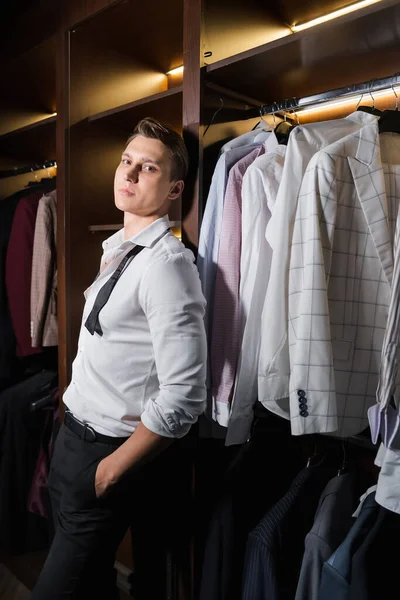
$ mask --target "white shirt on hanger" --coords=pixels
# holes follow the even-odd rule
[[[286,146],[279,144],[272,133],[266,145],[266,154],[258,157],[248,169],[243,179],[242,196],[242,241],[240,274],[240,301],[243,332],[235,385],[226,439],[226,445],[243,443],[248,439],[253,418],[253,407],[257,399],[257,384],[259,349],[261,337],[260,324],[261,315],[269,279],[269,273],[272,256],[272,250],[265,237],[265,231],[274,207],[282,175],[286,150]]]
[[[222,147],[213,175],[201,224],[197,259],[196,263],[198,268],[203,291],[207,304],[206,308],[205,325],[208,336],[210,332],[210,319],[212,315],[219,245],[222,223],[224,200],[226,187],[230,170],[237,162],[268,138],[270,132],[257,129],[242,135],[229,142]]]
[[[313,155],[321,149],[352,133],[360,130],[364,125],[376,121],[375,116],[359,111],[351,114],[347,118],[298,126],[291,132],[288,143],[282,177],[274,210],[266,230],[266,237],[273,249],[269,283],[262,314],[260,354],[258,372],[258,398],[268,409],[273,405],[273,411],[288,419],[289,374],[290,376],[288,336],[288,279],[292,234],[299,193],[305,171]]]
[[[203,322],[205,303],[193,254],[170,232],[163,236],[169,226],[168,216],[155,221],[135,236],[124,241],[122,229],[103,243],[102,272],[87,291],[87,300],[84,308],[77,355],[73,365],[71,382],[63,397],[64,402],[77,418],[93,427],[99,433],[118,437],[130,436],[141,420],[148,429],[164,437],[178,438],[184,436],[203,411],[206,397],[206,340]],[[124,270],[100,315],[103,336],[91,335],[84,325],[100,289],[109,278],[128,251],[137,244],[145,247]]]
[[[267,139],[270,132],[266,130],[267,125],[263,122],[262,127],[246,133],[233,139],[222,147],[218,161],[214,171],[200,229],[197,264],[203,291],[206,301],[205,326],[208,342],[210,338],[211,324],[211,317],[213,313],[216,274],[223,213],[225,191],[230,170],[237,162]],[[209,421],[213,423],[210,368],[207,368],[207,377],[208,399],[207,401],[206,412]],[[200,422],[200,435],[206,437],[214,436],[218,438],[224,437],[223,431],[211,429],[206,422]]]

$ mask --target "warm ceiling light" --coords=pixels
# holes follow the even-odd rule
[[[362,0],[360,1],[337,10],[324,16],[322,16],[305,23],[292,26],[291,29],[294,33],[320,24],[337,18],[355,11],[359,10],[376,3],[380,2],[382,0]]]
[[[395,96],[400,94],[400,87],[392,88],[376,91],[371,91],[372,99],[369,92],[364,92],[362,97],[361,93],[336,100],[329,101],[314,105],[308,108],[306,106],[303,110],[301,107],[296,111],[299,115],[312,112],[334,108],[344,105],[353,103],[361,100],[360,105],[364,105],[364,101],[369,104],[369,101],[375,100],[376,98],[383,97],[393,97],[393,101],[395,102],[396,98]]]
[[[184,69],[184,66],[182,65],[167,72],[167,75],[173,75],[182,74]]]

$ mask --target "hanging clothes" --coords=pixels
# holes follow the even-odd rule
[[[248,534],[257,524],[268,509],[274,505],[286,492],[291,482],[304,464],[305,458],[299,450],[299,440],[290,435],[289,423],[266,411],[260,405],[259,409],[262,416],[254,426],[250,441],[242,446],[223,476],[222,492],[215,500],[215,507],[209,523],[203,558],[199,596],[200,600],[240,600],[242,593],[242,582],[244,571],[244,559]],[[279,457],[275,450],[279,447]]]
[[[5,388],[13,377],[16,371],[15,350],[15,338],[10,315],[6,287],[6,257],[10,233],[14,216],[18,203],[24,192],[19,192],[1,202],[0,207],[0,336],[1,340],[0,349],[0,391]]]
[[[13,326],[12,309],[10,309],[6,283],[7,271],[7,253],[16,211],[21,199],[31,197],[33,202],[38,201],[42,195],[55,184],[39,184],[33,188],[24,189],[1,202],[0,209],[0,335],[1,339],[0,350],[0,391],[18,379],[20,372],[20,366],[16,358],[16,339]],[[22,245],[15,244],[15,252],[17,257],[17,263],[20,259],[20,254],[25,246],[25,237],[22,233]],[[26,283],[25,281],[22,290],[16,289],[17,305],[23,289],[25,289]],[[30,304],[30,298],[26,297],[21,301],[25,305]],[[20,278],[25,272],[23,267],[23,272],[19,274]],[[26,266],[29,270],[29,258]],[[14,318],[18,318],[14,310]],[[29,333],[29,323],[27,333]]]
[[[368,534],[371,530],[375,530],[381,525],[385,510],[380,507],[376,502],[374,493],[370,493],[364,500],[356,520],[353,526],[345,539],[323,566],[318,600],[348,600],[351,586],[352,576],[352,561],[355,556],[356,551],[363,545],[368,538]]]
[[[287,148],[283,173],[274,211],[266,230],[266,236],[273,250],[269,283],[263,309],[261,327],[261,340],[258,383],[258,398],[268,409],[285,418],[289,418],[289,384],[290,370],[288,336],[288,283],[292,236],[299,195],[305,173],[311,159],[318,151],[350,134],[355,133],[368,124],[376,121],[376,117],[362,112],[356,112],[343,119],[319,122],[297,127],[291,132]]]
[[[239,307],[241,320],[240,328],[241,345],[226,437],[226,445],[241,443],[248,438],[253,414],[253,408],[258,396],[257,383],[259,352],[261,340],[260,323],[264,301],[268,285],[272,254],[272,250],[265,236],[265,231],[274,208],[282,176],[287,146],[279,145],[273,150],[257,158],[248,168],[243,178],[242,195],[242,229],[240,271]]]
[[[304,548],[304,539],[311,526],[322,490],[334,473],[333,467],[325,465],[323,460],[320,464],[302,469],[297,475],[286,494],[269,510],[260,522],[249,534],[246,551],[242,600],[292,600],[295,595]]]
[[[366,481],[361,482],[359,470],[354,471],[333,477],[327,484],[320,498],[314,520],[313,526],[305,538],[305,546],[296,593],[295,600],[318,600],[321,576],[323,565],[343,541],[350,530],[354,522],[353,512],[357,507],[362,488],[366,487]]]
[[[227,426],[229,420],[230,406],[235,378],[239,349],[239,341],[241,317],[239,303],[240,256],[241,252],[241,225],[242,185],[243,177],[247,169],[257,157],[265,153],[265,145],[260,145],[235,164],[230,171],[225,195],[223,215],[217,265],[210,345],[210,354],[213,404],[213,412],[216,416],[216,420],[222,425]],[[276,138],[273,143],[277,144]]]
[[[13,219],[6,256],[6,282],[7,294],[12,324],[16,339],[16,355],[21,358],[42,352],[42,348],[34,348],[32,344],[30,323],[31,319],[31,289],[33,246],[37,211],[39,203],[45,188],[40,184],[31,189],[28,194],[20,198]],[[54,187],[54,183],[50,183],[51,187],[47,186],[48,191]]]
[[[382,344],[388,316],[393,265],[392,219],[396,221],[400,197],[400,186],[395,185],[395,178],[386,177],[382,159],[393,170],[396,164],[400,165],[400,144],[387,143],[378,131],[378,122],[374,120],[359,131],[321,151],[311,161],[302,185],[293,236],[289,281],[290,409],[292,430],[294,434],[329,432],[342,436],[358,434],[368,426],[367,409],[375,403]],[[302,398],[306,406],[300,407]]]
[[[254,130],[234,139],[223,146],[216,166],[213,175],[200,230],[198,253],[196,262],[200,277],[203,293],[207,302],[205,321],[207,335],[209,336],[214,299],[216,273],[225,193],[229,174],[232,167],[240,160],[249,153],[259,144],[266,140],[269,135],[268,131]]]
[[[33,347],[50,346],[56,346],[58,342],[57,297],[57,215],[57,200],[56,189],[40,198],[36,217],[33,247],[30,308],[31,316],[31,334]]]
[[[206,300],[205,326],[209,347],[211,335],[216,273],[220,238],[222,225],[224,198],[230,170],[237,162],[256,148],[268,138],[270,131],[263,122],[262,127],[246,133],[226,143],[221,149],[219,158],[213,175],[200,230],[198,254],[196,262],[202,286],[203,294]],[[225,437],[224,427],[224,420],[218,418],[214,411],[212,396],[211,368],[210,363],[210,352],[208,352],[207,377],[207,392],[208,396],[205,414],[211,423],[218,423],[218,427],[209,427],[207,421],[200,419],[200,435],[207,437]],[[222,426],[220,428],[219,419]]]
[[[30,488],[42,439],[42,431],[45,424],[45,411],[31,412],[31,403],[48,394],[57,387],[57,372],[49,370],[43,370],[4,390],[0,395],[0,550],[10,552],[22,552],[27,550],[34,541],[29,536],[29,514],[27,506]]]

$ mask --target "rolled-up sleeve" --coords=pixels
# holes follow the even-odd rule
[[[204,323],[205,303],[196,266],[183,253],[158,260],[149,266],[142,279],[140,290],[140,302],[148,321],[153,345],[155,364],[159,382],[159,394],[146,400],[141,419],[143,424],[150,430],[164,437],[175,438],[183,437],[205,409],[206,393],[206,369],[207,347]]]

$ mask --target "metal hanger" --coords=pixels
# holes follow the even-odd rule
[[[356,107],[357,112],[358,111],[362,111],[376,116],[381,116],[383,111],[379,111],[381,110],[375,108],[375,100],[371,91],[375,80],[373,80],[370,85],[369,88],[368,92],[371,97],[372,101],[372,106],[366,105],[360,105],[364,95],[364,93],[362,93],[361,97]]]
[[[338,470],[337,475],[339,476],[344,474],[347,473],[348,469],[347,454],[346,447],[346,443],[343,439],[341,442],[342,456],[342,462]]]
[[[292,122],[289,122],[287,118],[287,110],[286,106],[287,102],[285,100],[284,115],[284,120],[279,123],[274,129],[274,132],[278,140],[279,144],[287,145],[289,138],[291,132],[295,127]]]
[[[260,119],[252,129],[252,131],[256,130],[261,124],[265,124],[268,128],[269,130],[269,126],[268,122],[262,117],[265,115],[264,107],[262,105],[259,109],[259,113]]]
[[[396,92],[394,88],[393,81],[396,75],[392,78],[391,87],[393,92],[395,96],[396,101],[395,105],[395,109],[391,110],[387,110],[383,111],[382,116],[380,117],[378,126],[379,128],[379,133],[383,133],[387,132],[394,133],[400,133],[400,113],[398,109],[399,100]]]
[[[212,117],[203,134],[203,138],[205,136],[208,130],[213,123],[215,119],[219,112],[223,109],[224,105],[224,102],[222,98],[220,97],[219,99],[221,104],[219,108],[215,111]]]

